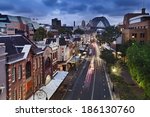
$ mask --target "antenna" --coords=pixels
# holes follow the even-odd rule
[[[145,5],[144,0],[142,0],[142,7],[143,9]]]

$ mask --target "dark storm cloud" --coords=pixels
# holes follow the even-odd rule
[[[66,10],[66,7],[63,7],[63,10],[67,13],[72,14],[76,14],[76,13],[80,14],[86,12],[87,10],[87,6],[83,4],[79,4],[81,5],[69,6]]]
[[[97,4],[90,5],[89,10],[90,11],[94,13],[95,14],[103,14],[111,16],[122,16],[127,13],[136,11],[141,9],[142,7],[142,1],[138,0],[99,0],[102,2],[97,2]],[[148,3],[150,6],[150,2],[147,0],[147,3],[146,0],[144,6],[147,6]],[[149,10],[148,8],[150,7],[147,7],[148,11]]]
[[[77,19],[83,18],[87,19],[92,17],[99,16],[103,15],[112,17],[113,16],[119,16],[123,17],[124,14],[131,12],[139,11],[142,7],[143,6],[146,7],[148,13],[150,9],[150,1],[148,0],[144,0],[144,4],[142,5],[142,0],[0,0],[0,12],[9,12],[14,14],[19,15],[38,17],[43,17],[51,16],[55,17],[56,15],[62,17],[68,15],[68,16],[72,15],[76,16],[76,15],[80,17],[80,18],[77,17]],[[66,20],[72,20],[71,17]]]
[[[57,0],[42,0],[42,1],[46,6],[51,7],[56,7],[54,6],[58,5]]]
[[[14,9],[14,6],[10,4],[1,3],[0,6],[0,10],[3,11],[9,11]]]
[[[65,13],[63,12],[67,13],[72,14],[83,12],[86,12],[87,10],[87,5],[82,3],[81,1],[79,2],[80,1],[71,0],[67,2],[63,0],[59,0],[62,2],[58,2],[58,0],[43,0],[43,3],[52,10],[53,9],[58,9],[62,12]]]
[[[129,0],[114,0],[114,4],[118,7],[134,7],[140,5],[141,1],[139,0],[131,0],[133,1]]]
[[[46,16],[48,13],[48,11],[45,7],[44,9],[45,5],[44,5],[40,2],[39,2],[36,0],[14,0],[16,1],[12,0],[0,0],[0,12],[4,11],[9,13],[12,14],[21,15],[19,14],[30,16],[36,16],[34,17],[42,16]]]

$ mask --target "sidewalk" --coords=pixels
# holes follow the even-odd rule
[[[138,97],[142,95],[144,94],[144,90],[138,86],[138,85],[132,78],[129,72],[130,71],[128,71],[124,69],[121,74],[121,76],[123,79],[128,85],[132,90],[134,95]],[[140,98],[138,98],[138,99],[139,99]]]
[[[68,73],[69,72],[63,71],[58,71],[58,72],[54,77],[47,85],[42,87],[37,91],[36,91],[34,95],[33,95],[27,100],[41,100],[50,99],[57,89],[65,79]]]
[[[106,64],[105,61],[103,65],[105,73],[105,74],[107,81],[110,93],[112,100],[120,100],[118,93],[114,90],[114,85],[108,73],[107,72],[106,68]]]
[[[58,88],[51,98],[49,99],[54,100],[63,100],[65,96],[69,90],[70,89],[72,89],[74,81],[76,80],[75,75],[79,73],[80,67],[82,67],[82,65],[84,61],[82,61],[79,66],[77,71],[75,68],[73,68],[71,69],[65,79],[62,83],[60,87],[58,87]]]

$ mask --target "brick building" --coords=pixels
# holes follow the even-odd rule
[[[42,68],[43,64],[42,59],[43,51],[37,47],[32,41],[22,36],[18,35],[13,35],[9,36],[1,36],[0,39],[0,43],[5,43],[7,55],[6,71],[7,83],[7,99],[12,100],[27,99],[37,90],[43,85],[42,79],[43,75],[43,70]]]
[[[150,17],[149,13],[145,13],[145,9],[143,8],[141,13],[129,13],[124,16],[123,26],[122,35],[123,41],[125,42],[132,39],[133,40],[135,40],[139,42],[146,42],[150,41]]]
[[[31,20],[30,18],[19,16],[4,15],[0,14],[0,32],[2,32],[9,35],[14,35],[18,34],[23,35],[32,40],[33,39],[34,31],[39,28],[39,24],[38,23]]]
[[[44,52],[43,53],[43,82],[45,85],[49,83],[57,71],[58,70],[57,68],[58,56],[58,52],[59,46],[56,42],[56,39],[54,38],[50,38],[46,39],[43,41],[38,42],[37,45],[40,49],[41,47]]]

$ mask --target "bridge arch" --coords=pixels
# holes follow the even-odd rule
[[[96,28],[98,26],[99,22],[102,22],[104,26],[105,27],[109,27],[110,25],[109,21],[103,16],[101,17],[96,17],[89,21],[89,24],[88,22],[87,27],[94,28]]]

